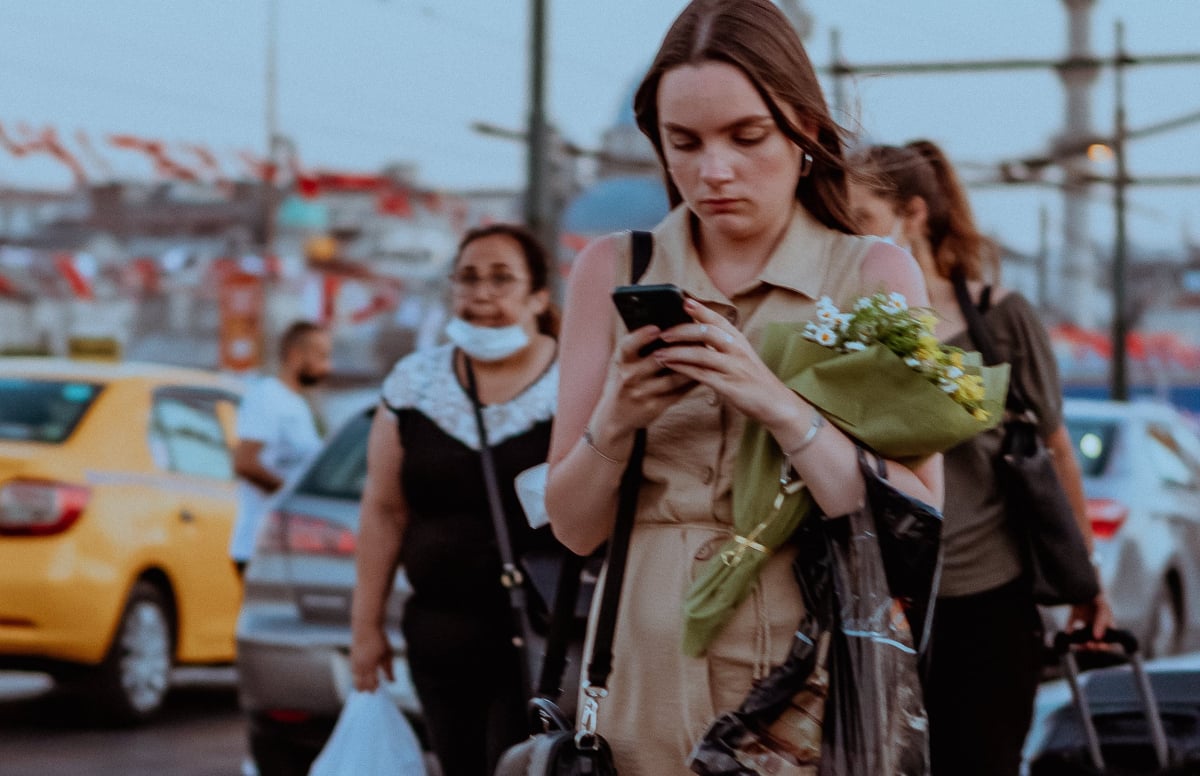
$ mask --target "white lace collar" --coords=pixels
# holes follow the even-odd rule
[[[382,400],[393,409],[417,409],[448,434],[472,449],[480,450],[480,441],[471,400],[458,381],[453,368],[453,345],[446,344],[413,352],[399,361],[383,383]],[[558,366],[556,360],[537,380],[509,402],[484,406],[483,412],[489,440],[493,446],[528,431],[537,424],[553,418],[556,407],[558,379]]]

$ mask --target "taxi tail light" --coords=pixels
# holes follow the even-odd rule
[[[265,517],[266,521],[259,534],[256,551],[265,554],[290,554],[347,557],[355,555],[356,537],[354,532],[342,524],[310,516],[284,511],[274,510]]]
[[[1129,514],[1129,508],[1119,501],[1112,499],[1088,499],[1086,504],[1087,516],[1091,525],[1094,538],[1102,540],[1110,539],[1119,531]]]
[[[43,536],[56,534],[66,531],[77,521],[86,507],[91,491],[87,487],[52,481],[17,479],[0,486],[0,535],[19,536]]]

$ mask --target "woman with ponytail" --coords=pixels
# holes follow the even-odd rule
[[[934,623],[925,690],[928,713],[933,776],[1017,776],[1022,746],[1032,719],[1034,698],[1040,673],[1043,635],[1040,618],[1023,571],[1013,526],[1009,524],[993,467],[1004,433],[1000,426],[945,453],[944,567]],[[976,228],[964,189],[944,153],[932,142],[920,139],[903,146],[874,146],[857,155],[859,179],[850,186],[854,210],[864,232],[884,237],[910,251],[923,271],[931,305],[940,319],[935,332],[944,342],[974,351],[956,298],[954,278],[964,277],[972,300],[981,312],[1000,357],[1013,365],[1012,380],[1023,390],[1037,416],[1041,434],[1054,456],[1055,470],[1072,504],[1079,527],[1090,547],[1092,539],[1085,509],[1081,478],[1070,437],[1062,421],[1061,388],[1048,337],[1032,305],[1019,294],[995,284],[999,274],[998,248]],[[1090,627],[1098,638],[1111,623],[1111,612],[1102,593],[1091,604],[1073,609],[1070,627]]]

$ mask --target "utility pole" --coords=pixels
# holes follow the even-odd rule
[[[1116,24],[1115,107],[1113,149],[1116,176],[1113,186],[1115,221],[1114,251],[1112,265],[1113,302],[1112,319],[1112,366],[1110,393],[1112,399],[1122,401],[1128,400],[1127,345],[1128,332],[1126,286],[1127,240],[1126,225],[1126,189],[1128,182],[1126,151],[1127,131],[1125,109],[1125,71],[1126,59],[1123,25],[1119,20]]]
[[[1050,228],[1050,218],[1047,206],[1043,203],[1039,208],[1039,240],[1037,268],[1037,300],[1039,308],[1045,308],[1049,300],[1048,293],[1048,280],[1050,255],[1051,251],[1049,232]]]
[[[1060,265],[1048,272],[1049,287],[1047,297],[1061,314],[1069,312],[1083,327],[1095,326],[1097,317],[1092,293],[1095,275],[1095,261],[1088,237],[1090,159],[1085,155],[1074,155],[1063,159],[1063,244]],[[1056,68],[1065,92],[1065,125],[1055,144],[1059,149],[1085,143],[1094,133],[1092,125],[1091,93],[1099,72],[1090,43],[1090,22],[1095,0],[1062,0],[1068,14],[1068,51],[1063,66]]]
[[[555,219],[549,208],[549,134],[545,112],[546,60],[546,0],[530,0],[530,22],[529,115],[527,135],[527,180],[524,207],[525,224],[540,240],[552,257],[557,255],[557,231]]]
[[[275,186],[277,166],[277,149],[278,129],[277,106],[277,43],[278,21],[278,0],[267,0],[267,48],[265,106],[266,130],[266,164],[263,179],[263,206],[264,210],[263,251],[264,256],[273,254],[274,248],[276,225],[275,220]]]
[[[843,73],[844,63],[841,52],[841,39],[839,30],[834,28],[830,30],[830,41],[832,82],[833,110],[835,121],[844,124],[848,122],[848,108],[846,94],[846,79]]]

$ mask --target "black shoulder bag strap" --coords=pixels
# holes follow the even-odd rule
[[[523,573],[517,564],[500,494],[495,463],[487,436],[483,413],[483,406],[479,398],[476,379],[469,357],[464,353],[463,358],[468,390],[472,403],[479,435],[480,454],[488,503],[502,565],[501,582],[508,593],[514,628],[512,639],[520,654],[522,687],[528,695],[531,687],[528,666],[527,648],[530,630]]]
[[[955,273],[952,280],[959,308],[967,325],[968,336],[981,353],[986,365],[995,365],[1001,362],[993,340],[981,313],[972,302],[965,278],[961,273]],[[1029,403],[1016,380],[1010,379],[1006,407],[1013,415],[1024,415],[1029,407]],[[990,302],[990,293],[987,300]]]
[[[618,507],[613,533],[607,548],[605,579],[584,689],[586,698],[580,725],[584,730],[594,734],[599,699],[606,695],[606,685],[612,666],[612,643],[615,635],[616,619],[630,540],[635,519],[646,440],[645,429],[636,432],[634,446],[619,486]],[[575,615],[575,607],[584,558],[569,552],[564,560],[556,593],[538,691],[540,696],[554,700],[561,694],[562,679],[567,663],[567,653]],[[648,232],[634,230],[631,234],[632,248],[630,282],[636,285],[649,267],[653,246],[653,235]]]

